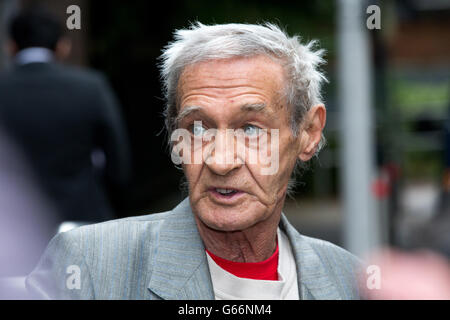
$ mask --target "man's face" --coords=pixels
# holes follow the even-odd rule
[[[289,178],[302,148],[301,139],[295,139],[291,133],[289,112],[282,96],[284,81],[283,67],[268,57],[262,56],[207,61],[188,66],[181,75],[178,88],[179,106],[179,115],[178,128],[189,130],[193,140],[200,139],[203,150],[209,150],[199,163],[182,164],[188,181],[191,206],[197,219],[212,229],[224,231],[237,231],[247,229],[281,213]],[[278,153],[278,170],[270,174],[264,174],[262,169],[268,167],[267,162],[257,161],[249,161],[249,156],[261,149],[266,150],[269,144],[274,142]],[[236,142],[237,136],[226,134],[227,129],[238,130],[245,141],[241,146],[247,151],[242,154],[234,148],[224,147],[230,142]],[[216,128],[215,138],[201,140],[204,132]],[[260,143],[255,147],[259,135],[267,130],[267,144]],[[222,161],[231,158],[237,161]],[[276,138],[275,129],[279,130]]]

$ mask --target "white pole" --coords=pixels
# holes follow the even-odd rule
[[[379,228],[376,216],[375,200],[371,191],[371,183],[374,177],[374,145],[371,88],[371,63],[368,37],[367,33],[364,1],[358,0],[338,0],[338,84],[340,116],[341,148],[340,162],[341,174],[341,187],[344,215],[344,246],[353,253],[362,257],[378,244],[378,232]]]

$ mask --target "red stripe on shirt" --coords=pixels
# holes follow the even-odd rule
[[[253,279],[260,280],[269,280],[278,281],[278,271],[277,273],[278,265],[279,249],[277,244],[276,250],[272,256],[265,260],[260,262],[252,263],[240,262],[236,262],[224,259],[213,254],[210,251],[206,250],[208,254],[215,262],[218,265],[223,269],[232,274],[238,277],[243,278]]]

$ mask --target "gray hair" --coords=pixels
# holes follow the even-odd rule
[[[174,40],[165,47],[160,58],[160,69],[166,103],[164,112],[165,124],[169,137],[177,125],[176,119],[178,112],[177,88],[179,79],[183,71],[187,66],[203,61],[236,57],[249,57],[259,55],[265,55],[275,59],[281,63],[285,70],[286,86],[285,97],[291,113],[290,125],[294,136],[298,134],[299,125],[310,108],[318,104],[322,104],[321,87],[327,80],[323,73],[319,70],[319,66],[325,63],[323,56],[325,51],[321,49],[314,51],[318,41],[313,40],[303,46],[299,36],[290,37],[282,29],[271,23],[266,23],[261,25],[249,24],[236,24],[206,25],[196,22],[187,29],[182,29],[174,31]],[[316,155],[323,146],[326,141],[322,135]]]

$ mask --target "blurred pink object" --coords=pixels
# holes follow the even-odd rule
[[[447,259],[430,251],[423,250],[409,253],[391,249],[385,249],[373,255],[369,260],[369,265],[374,266],[379,272],[380,279],[379,284],[379,288],[372,288],[367,279],[378,275],[374,273],[365,275],[367,278],[362,279],[360,284],[363,294],[367,299],[376,300],[450,300],[450,265]]]

